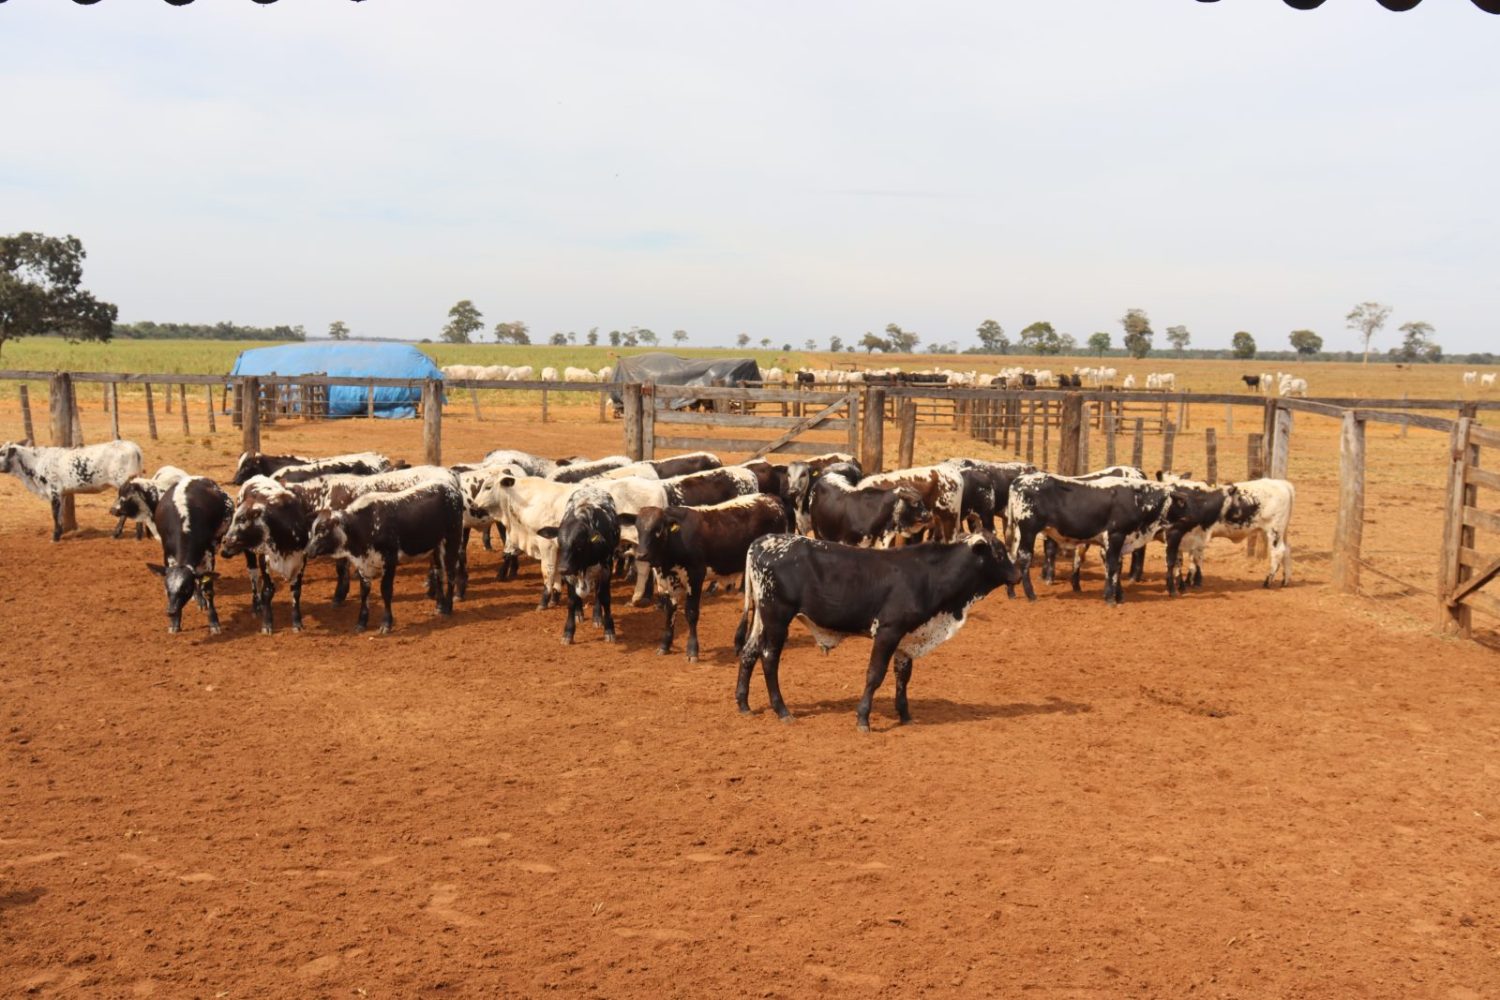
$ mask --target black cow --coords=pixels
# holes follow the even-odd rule
[[[1035,374],[1029,373],[1021,373],[1021,382],[1023,387],[1029,388],[1033,388],[1037,387],[1037,380]]]
[[[760,493],[705,507],[646,507],[640,511],[636,523],[638,535],[637,558],[651,566],[661,583],[661,602],[666,621],[658,653],[670,653],[677,605],[683,605],[689,632],[686,653],[689,662],[697,662],[700,650],[697,628],[704,582],[709,572],[720,578],[742,574],[750,543],[764,535],[786,533],[789,523],[786,507],[778,498]]]
[[[1202,585],[1201,563],[1196,557],[1214,528],[1224,515],[1229,496],[1225,489],[1210,487],[1206,484],[1177,482],[1170,485],[1177,500],[1165,527],[1167,592],[1174,596],[1189,586],[1196,588]],[[1181,547],[1184,539],[1190,537],[1196,544],[1191,546],[1194,556],[1192,570],[1179,573]]]
[[[809,459],[792,462],[787,466],[787,485],[796,523],[795,530],[799,533],[805,533],[811,530],[810,519],[811,487],[825,469],[834,464],[845,463],[852,464],[862,479],[862,470],[857,460],[850,454],[834,452],[822,454]]]
[[[627,456],[617,455],[596,460],[579,462],[556,468],[545,477],[555,482],[570,483],[577,483],[632,463]]]
[[[738,496],[754,495],[759,492],[759,479],[751,470],[737,466],[714,469],[682,475],[661,481],[669,504],[683,506],[700,506],[725,502]]]
[[[788,535],[767,536],[751,544],[745,563],[745,608],[735,638],[739,664],[736,698],[740,712],[749,712],[748,685],[757,659],[761,660],[771,707],[784,721],[791,718],[779,690],[779,662],[792,619],[802,617],[825,652],[850,635],[871,635],[874,640],[864,691],[857,709],[857,727],[867,733],[872,700],[894,656],[896,673],[895,708],[902,724],[910,721],[906,691],[915,659],[933,650],[963,626],[970,606],[1001,584],[1015,582],[1017,571],[993,535],[975,534],[958,543],[928,543],[880,552]]]
[[[665,479],[720,468],[724,464],[716,455],[706,452],[695,452],[667,459],[654,460],[644,463],[655,468],[658,478]]]
[[[408,467],[404,464],[396,465],[383,456],[368,452],[369,454],[337,456],[284,467],[270,474],[271,478],[283,484],[296,484],[334,475],[349,475],[368,476]]]
[[[1170,487],[1135,479],[1105,478],[1090,481],[1034,472],[1014,480],[1007,510],[1007,537],[1028,600],[1036,600],[1029,573],[1036,537],[1043,533],[1059,541],[1077,544],[1097,541],[1103,545],[1106,575],[1105,600],[1111,607],[1124,599],[1119,576],[1124,553],[1136,551],[1159,532],[1176,512]]]
[[[270,455],[257,452],[245,452],[240,455],[231,484],[242,485],[251,478],[258,475],[268,476],[284,467],[307,464],[316,460],[310,457],[297,455]]]
[[[1258,373],[1253,375],[1242,375],[1241,379],[1248,388],[1258,390],[1262,380]]]
[[[253,564],[253,609],[261,612],[261,632],[268,635],[274,633],[272,601],[275,590],[274,576],[279,575],[289,583],[292,605],[292,629],[298,632],[303,630],[301,602],[303,575],[306,565],[309,536],[315,512],[304,500],[303,491],[285,486],[265,477],[253,478],[241,490],[231,522],[222,542],[221,554],[227,558],[243,553]],[[347,581],[347,567],[342,565],[343,579]]]
[[[379,573],[384,610],[380,633],[389,633],[393,627],[392,602],[395,575],[399,559],[434,552],[434,569],[440,574],[436,597],[437,614],[451,615],[465,508],[462,492],[455,481],[431,480],[398,492],[370,492],[357,497],[341,510],[319,510],[310,532],[307,557],[331,556],[348,560],[361,579],[361,605],[355,631],[362,632],[368,626],[370,581]]]
[[[899,538],[907,537],[930,526],[933,514],[916,491],[909,486],[859,486],[859,469],[851,463],[837,463],[827,467],[813,482],[809,507],[809,521],[815,538],[864,547],[890,547]]]
[[[610,599],[610,569],[620,541],[620,520],[612,497],[602,488],[584,486],[569,497],[559,525],[542,527],[537,533],[542,537],[556,540],[558,549],[558,571],[567,583],[569,597],[568,612],[562,639],[563,644],[571,644],[574,639],[577,617],[584,599],[597,587],[598,607],[602,613],[603,641],[611,643],[616,639]]]
[[[153,513],[153,523],[162,545],[163,565],[147,564],[151,572],[163,578],[170,633],[179,633],[181,626],[181,613],[189,599],[196,598],[199,606],[207,612],[210,631],[219,635],[221,628],[214,601],[213,585],[216,549],[230,522],[233,509],[228,497],[213,480],[203,477],[190,477],[177,480],[160,498]]]
[[[985,530],[995,534],[995,516],[1004,517],[1012,482],[1021,475],[1037,471],[1034,465],[1023,462],[993,462],[969,458],[955,458],[946,463],[959,467],[964,483],[960,519],[971,529]]]

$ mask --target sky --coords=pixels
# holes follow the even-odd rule
[[[1430,0],[1400,15],[1367,0],[1332,0],[1307,13],[1273,0],[996,0],[968,2],[646,0],[635,4],[482,0],[203,0],[182,8],[154,0],[0,2],[0,78],[7,142],[0,164],[0,230],[77,234],[88,250],[84,284],[120,308],[120,321],[301,324],[315,337],[341,319],[358,335],[435,339],[457,299],[473,299],[487,322],[523,319],[537,340],[555,331],[685,329],[693,346],[729,345],[740,331],[778,343],[856,339],[893,321],[929,340],[972,345],[979,322],[996,318],[1011,336],[1040,319],[1079,339],[1107,330],[1118,345],[1126,309],[1146,309],[1156,331],[1184,324],[1195,347],[1227,347],[1233,331],[1249,330],[1263,349],[1285,349],[1291,329],[1315,329],[1332,351],[1358,347],[1343,317],[1366,299],[1394,308],[1375,348],[1394,346],[1401,322],[1428,321],[1448,353],[1500,350],[1500,20],[1463,0]]]

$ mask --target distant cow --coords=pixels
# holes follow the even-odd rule
[[[760,659],[772,710],[783,720],[791,719],[779,689],[780,659],[792,620],[801,617],[825,652],[851,635],[869,635],[874,641],[863,693],[857,709],[857,728],[867,733],[873,696],[895,658],[897,715],[903,725],[911,720],[906,692],[915,660],[936,648],[962,628],[972,605],[1001,584],[1016,582],[1015,568],[993,535],[975,534],[958,543],[930,543],[889,550],[868,550],[790,535],[771,535],[753,542],[746,556],[744,611],[734,639],[739,660],[736,699],[740,712],[749,713],[748,693],[751,674]]]
[[[1261,377],[1258,373],[1251,375],[1242,375],[1241,379],[1248,388],[1254,390],[1258,390],[1261,383]]]
[[[189,599],[195,598],[207,614],[210,631],[217,635],[221,630],[214,600],[213,581],[217,548],[231,521],[232,505],[227,495],[210,478],[188,477],[176,481],[158,501],[153,516],[157,536],[162,542],[163,564],[147,564],[148,568],[163,579],[170,633],[180,632],[182,611]]]
[[[52,542],[59,542],[63,530],[62,519],[65,497],[80,493],[98,493],[113,487],[117,488],[143,473],[144,463],[140,447],[132,441],[119,440],[78,448],[30,446],[9,442],[0,447],[0,472],[13,474],[28,491],[49,501],[53,518]],[[118,538],[123,530],[126,518],[119,515],[113,535]]]
[[[379,574],[384,611],[380,633],[389,633],[393,626],[392,604],[394,580],[399,559],[434,552],[437,566],[444,578],[435,597],[438,615],[451,615],[465,502],[457,483],[434,480],[394,493],[372,492],[357,498],[342,510],[320,510],[309,535],[308,557],[329,556],[348,559],[361,579],[361,605],[355,631],[362,632],[368,626],[370,581]]]
[[[689,632],[686,653],[689,662],[697,662],[700,650],[697,630],[703,585],[709,573],[721,578],[743,574],[746,553],[753,540],[768,534],[780,534],[788,531],[788,518],[785,507],[778,497],[756,494],[705,507],[670,506],[665,508],[647,507],[637,517],[638,558],[651,566],[661,584],[665,625],[658,652],[669,653],[673,639],[676,607],[683,605]]]

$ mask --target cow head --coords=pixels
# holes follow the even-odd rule
[[[675,519],[671,518],[665,509],[653,506],[642,507],[637,516],[636,525],[638,538],[637,555],[644,562],[651,565],[664,565],[667,560],[671,533],[680,531],[680,525]]]
[[[169,621],[168,632],[174,634],[180,632],[182,610],[197,592],[201,582],[214,577],[213,573],[196,574],[191,568],[178,565],[168,566],[147,563],[148,569],[153,573],[163,578],[166,597],[166,611]]]
[[[580,505],[570,508],[557,527],[544,527],[537,532],[542,537],[556,540],[558,547],[558,571],[565,576],[582,576],[587,568],[608,563],[619,543],[619,526],[613,511],[600,506]],[[586,581],[580,580],[578,587],[580,594],[585,594],[588,588]]]
[[[2,446],[0,446],[0,473],[8,473],[12,471],[12,465],[18,450],[18,446],[12,442],[7,442]]]
[[[253,452],[243,452],[239,458],[234,476],[231,482],[236,485],[241,485],[254,476],[260,474],[262,465],[258,454]]]
[[[909,487],[901,487],[893,491],[897,499],[892,512],[892,527],[896,533],[903,535],[911,535],[928,527],[932,521],[932,513],[916,490]]]
[[[318,512],[310,531],[307,552],[309,558],[316,558],[333,554],[343,549],[347,543],[346,519],[345,512],[325,509]]]
[[[1220,517],[1226,524],[1244,525],[1252,521],[1260,506],[1259,502],[1255,497],[1240,490],[1238,486],[1232,484],[1225,488],[1225,499]]]
[[[148,517],[153,513],[155,500],[154,491],[150,491],[146,483],[137,477],[117,487],[117,497],[109,509],[109,515],[116,517],[121,517],[137,520]]]
[[[986,530],[969,535],[961,544],[966,545],[979,557],[982,577],[989,590],[999,585],[1012,586],[1020,582],[1020,572],[1012,561],[1004,544],[998,537]]]
[[[268,532],[264,523],[265,506],[259,499],[241,503],[236,509],[223,539],[221,552],[224,557],[232,557],[246,551],[252,550],[268,542]]]

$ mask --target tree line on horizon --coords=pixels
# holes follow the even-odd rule
[[[61,336],[71,340],[107,341],[116,335],[128,339],[184,339],[302,341],[307,337],[303,325],[250,326],[224,321],[212,324],[140,322],[117,324],[118,308],[81,287],[85,251],[79,239],[26,232],[0,237],[0,351],[7,341],[31,334]],[[976,327],[978,345],[960,350],[956,341],[928,340],[926,353],[1006,355],[1014,347],[1018,354],[1145,358],[1153,352],[1155,331],[1145,310],[1132,306],[1120,319],[1122,338],[1117,349],[1109,332],[1093,332],[1082,348],[1071,334],[1058,331],[1048,320],[1035,321],[1021,330],[1013,343],[999,322],[987,318]],[[1162,331],[1174,357],[1193,357],[1354,359],[1355,352],[1323,352],[1323,337],[1309,329],[1294,330],[1287,335],[1292,351],[1262,351],[1250,331],[1234,332],[1229,349],[1190,349],[1192,335],[1184,325],[1173,325]],[[1408,321],[1398,328],[1403,340],[1375,359],[1403,363],[1434,363],[1446,360],[1475,364],[1495,363],[1492,351],[1447,357],[1435,339],[1435,326],[1425,321]],[[879,334],[869,331],[857,340],[834,335],[828,341],[829,352],[916,353],[923,337],[892,322]],[[632,325],[626,330],[553,332],[545,343],[554,346],[607,344],[613,347],[659,346],[663,339],[652,329]],[[1370,362],[1373,341],[1391,317],[1392,307],[1372,301],[1357,304],[1345,318],[1346,326],[1363,338],[1363,362]],[[486,329],[482,312],[466,298],[452,306],[439,336],[446,343],[470,343]],[[497,344],[531,345],[531,329],[523,320],[496,322],[491,333]],[[328,338],[347,341],[352,333],[346,323],[338,319],[329,325]],[[669,335],[674,344],[683,345],[690,335],[680,328]],[[736,347],[749,348],[752,336],[742,332],[735,339]],[[809,337],[801,348],[816,353],[819,344]],[[761,337],[759,347],[773,349],[771,338]],[[783,352],[795,350],[790,342],[779,345]]]

